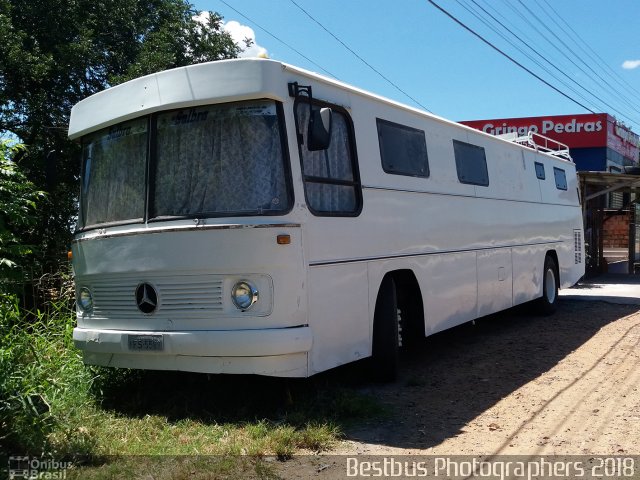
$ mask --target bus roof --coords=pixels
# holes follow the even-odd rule
[[[304,77],[333,86],[339,89],[370,98],[421,115],[431,116],[448,123],[455,123],[423,111],[307,70],[276,61],[256,58],[226,60],[204,63],[162,71],[132,80],[97,93],[79,102],[72,108],[68,136],[73,139],[112,124],[162,110],[200,105],[211,102],[226,102],[260,98],[269,98],[281,101],[288,95],[286,84],[286,73]]]
[[[128,81],[95,94],[81,101],[72,108],[68,134],[72,140],[110,125],[159,111],[177,108],[186,108],[214,102],[219,103],[264,98],[282,101],[288,96],[287,83],[305,77],[312,81],[331,86],[349,94],[353,94],[447,124],[501,141],[512,143],[508,140],[502,139],[425,111],[401,103],[311,71],[270,59],[253,58],[214,61],[166,70]],[[348,109],[351,105],[342,105]]]

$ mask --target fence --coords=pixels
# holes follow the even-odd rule
[[[33,312],[38,311],[47,312],[53,303],[66,302],[71,309],[75,298],[73,278],[70,265],[66,263],[61,265],[54,271],[44,272],[27,269],[21,269],[13,274],[11,279],[0,280],[1,293],[16,294],[20,301],[21,308]]]

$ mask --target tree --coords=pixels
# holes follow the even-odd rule
[[[222,28],[222,18],[217,14],[201,15],[184,0],[0,0],[0,135],[17,137],[28,147],[29,155],[17,159],[27,178],[39,188],[48,192],[49,203],[38,211],[38,238],[22,239],[26,243],[37,241],[43,245],[40,263],[54,263],[68,247],[77,210],[78,179],[80,166],[78,145],[67,140],[66,133],[71,107],[80,100],[103,89],[132,78],[165,69],[201,62],[236,57],[242,50]]]
[[[16,268],[25,262],[25,256],[32,253],[32,247],[21,242],[21,237],[26,237],[25,232],[30,233],[36,221],[36,209],[37,203],[43,196],[43,192],[37,191],[34,185],[30,183],[12,159],[24,151],[24,146],[5,140],[0,142],[0,284],[4,287],[0,289],[0,293],[6,292],[5,283],[18,278]]]

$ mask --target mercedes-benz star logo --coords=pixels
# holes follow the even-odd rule
[[[139,310],[144,313],[148,314],[152,313],[157,309],[158,299],[157,293],[155,289],[151,284],[147,283],[141,283],[137,288],[135,293],[137,305]]]

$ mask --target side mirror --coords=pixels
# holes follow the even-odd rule
[[[308,136],[307,147],[309,151],[327,150],[331,142],[332,120],[332,112],[331,108],[312,109],[310,114]]]

